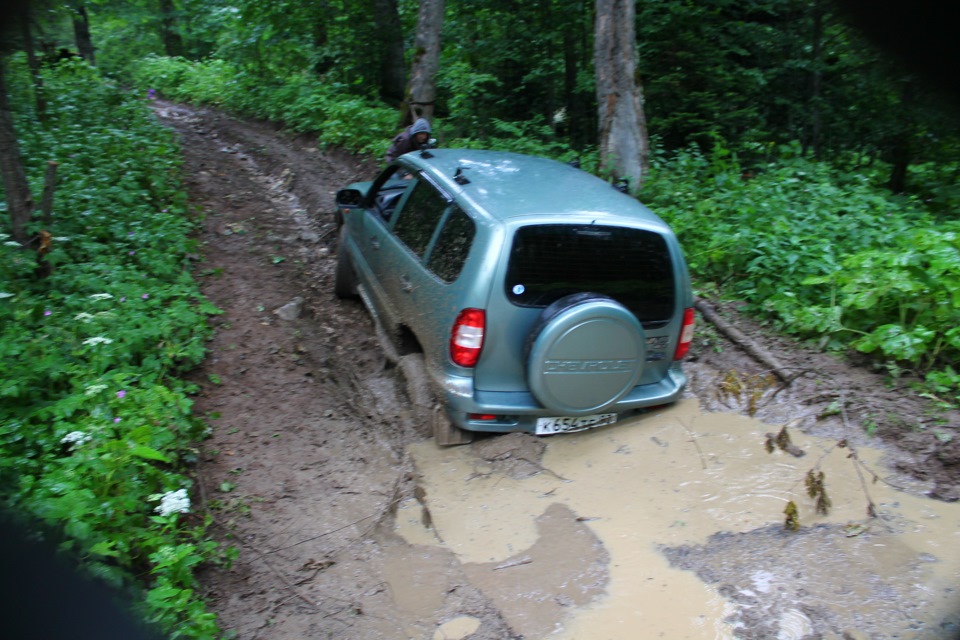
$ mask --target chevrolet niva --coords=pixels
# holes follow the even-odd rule
[[[686,264],[676,238],[669,226],[634,198],[589,173],[557,161],[512,153],[461,149],[429,149],[400,156],[373,181],[353,184],[337,193],[339,236],[335,292],[340,298],[360,297],[406,376],[414,405],[419,406],[439,446],[470,442],[474,432],[527,432],[544,435],[598,427],[679,399],[687,382],[680,364],[692,341],[694,317],[692,292]]]

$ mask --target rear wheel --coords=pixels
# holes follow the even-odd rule
[[[473,432],[465,430],[455,426],[448,417],[444,408],[440,403],[435,403],[431,410],[430,420],[432,433],[435,441],[438,446],[451,446],[467,444],[473,441],[474,437]]]
[[[453,425],[429,384],[422,353],[412,353],[399,358],[398,365],[404,375],[407,393],[417,419],[428,425],[438,447],[472,443],[474,434]]]
[[[344,238],[342,233],[338,239],[337,262],[335,274],[334,289],[335,295],[340,298],[355,298],[358,294],[356,274],[344,247]]]

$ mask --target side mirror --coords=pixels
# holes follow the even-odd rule
[[[340,207],[348,207],[359,206],[362,201],[363,195],[361,191],[357,189],[340,189],[336,195],[336,204]]]
[[[354,208],[360,206],[363,198],[363,194],[359,189],[340,189],[336,195],[336,209],[334,213],[335,220],[338,231],[342,226],[344,222],[344,215]]]

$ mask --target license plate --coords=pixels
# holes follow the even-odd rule
[[[538,418],[535,433],[539,435],[548,435],[552,434],[579,431],[615,423],[618,417],[618,413],[607,413],[586,416],[572,417],[550,417]]]

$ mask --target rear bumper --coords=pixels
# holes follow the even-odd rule
[[[453,424],[465,430],[489,432],[535,432],[537,418],[556,416],[556,413],[542,407],[529,392],[504,392],[474,391],[471,378],[444,378],[439,386],[441,400]],[[687,378],[678,362],[669,371],[667,376],[657,383],[636,386],[626,396],[611,406],[600,409],[596,413],[618,413],[620,419],[643,412],[651,407],[674,403],[680,399],[687,384]],[[479,420],[470,418],[470,414],[480,414],[497,416],[496,420]]]

